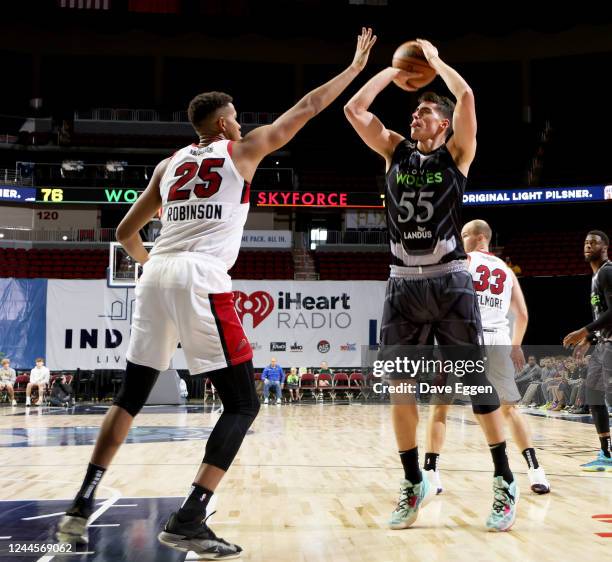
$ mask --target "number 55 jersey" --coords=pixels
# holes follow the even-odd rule
[[[458,169],[445,144],[428,154],[421,153],[412,141],[404,140],[396,147],[386,179],[386,195],[385,202],[393,265],[402,267],[429,266],[467,258],[461,242],[461,207],[467,179]]]

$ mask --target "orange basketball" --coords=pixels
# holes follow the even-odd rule
[[[436,72],[427,62],[418,43],[413,40],[404,43],[397,48],[393,56],[392,63],[392,67],[401,69],[410,72],[417,72],[422,74],[422,77],[413,79],[407,82],[404,80],[397,79],[393,81],[401,88],[404,89],[411,87],[419,89],[431,83],[436,76]]]

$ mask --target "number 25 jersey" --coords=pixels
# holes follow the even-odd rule
[[[461,241],[461,207],[467,179],[458,169],[445,144],[428,154],[421,153],[416,147],[416,143],[407,139],[399,143],[394,152],[390,168],[386,176],[386,188],[385,205],[392,257],[391,264],[399,266],[428,266],[466,258]]]
[[[241,243],[243,231],[249,209],[249,196],[250,186],[239,173],[232,160],[232,141],[223,140],[214,142],[206,146],[191,145],[178,150],[172,157],[160,182],[160,192],[162,199],[162,229],[150,254],[157,255],[181,252],[195,252],[220,261],[228,271],[237,259]]]

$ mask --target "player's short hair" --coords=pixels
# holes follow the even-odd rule
[[[431,91],[426,91],[418,98],[418,103],[429,102],[436,104],[438,110],[442,113],[443,117],[449,120],[449,126],[447,130],[447,139],[453,134],[452,124],[453,120],[453,115],[455,107],[455,103],[448,97],[439,95]]]
[[[587,233],[587,236],[592,235],[599,236],[605,246],[609,246],[609,239],[607,235],[602,231],[598,230],[592,230]]]
[[[6,357],[1,360],[0,364],[10,363],[10,359],[7,357]]]
[[[231,96],[222,92],[213,91],[199,94],[190,101],[188,108],[188,117],[195,129],[216,110],[227,105],[234,100]]]
[[[490,242],[492,238],[492,230],[486,221],[480,219],[476,219],[468,222],[465,226],[467,227],[476,234],[482,234],[486,238],[487,242]]]
[[[35,363],[39,362],[40,361],[44,362],[44,358],[39,357],[35,359]]]

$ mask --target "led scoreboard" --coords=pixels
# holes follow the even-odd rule
[[[65,204],[85,204],[100,205],[133,204],[145,188],[97,187],[30,187],[6,185],[0,185],[0,203],[6,202],[50,205]],[[463,206],[486,206],[578,202],[612,201],[612,185],[600,185],[557,188],[522,188],[511,190],[497,190],[466,192],[463,197]],[[384,200],[378,192],[345,192],[258,190],[251,192],[250,202],[253,207],[286,207],[356,209],[384,209]]]

